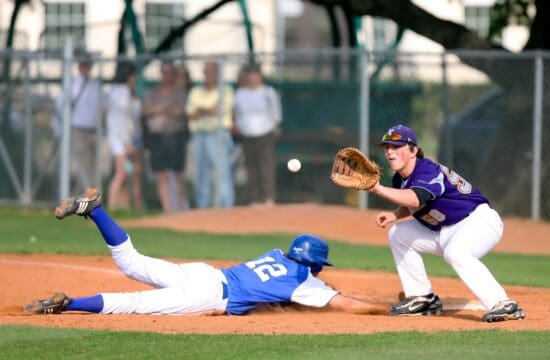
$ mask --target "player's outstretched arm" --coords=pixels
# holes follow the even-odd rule
[[[397,205],[404,207],[408,207],[415,208],[421,205],[417,194],[413,190],[409,189],[398,189],[381,185],[378,183],[369,191]]]
[[[327,307],[341,311],[349,313],[360,314],[372,314],[370,315],[388,314],[388,310],[386,307],[369,303],[359,299],[346,295],[340,294],[336,294],[327,305]]]

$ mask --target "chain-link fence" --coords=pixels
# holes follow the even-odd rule
[[[361,147],[381,164],[385,164],[382,150],[376,146],[386,128],[398,123],[413,126],[426,155],[451,167],[486,194],[502,214],[550,218],[550,192],[542,186],[550,175],[549,163],[545,156],[550,145],[545,135],[550,132],[546,119],[550,111],[550,102],[544,100],[550,96],[550,55],[542,52],[515,54],[500,52],[477,52],[467,51],[438,54],[406,53],[376,54],[359,51],[319,50],[254,55],[254,61],[261,63],[266,83],[273,86],[282,98],[283,119],[276,143],[277,203],[308,201],[355,206],[362,204],[359,193],[338,188],[329,181],[330,166],[336,150],[347,145]],[[59,143],[51,128],[55,100],[62,92],[63,58],[36,53],[4,53],[0,54],[2,63],[0,145],[0,197],[5,202],[24,204],[55,203],[60,196]],[[187,65],[194,85],[203,82],[203,64],[207,59],[219,62],[222,81],[236,88],[239,69],[252,59],[249,54],[232,54],[214,57],[189,56],[185,57],[131,59],[142,72],[137,87],[140,95],[159,81],[161,61],[173,61]],[[97,171],[101,187],[105,190],[113,173],[112,160],[105,138],[105,119],[100,111]],[[248,179],[239,146],[235,146],[233,161],[237,205],[247,204]],[[104,59],[96,56],[91,76],[100,80],[104,94],[109,91],[118,63],[130,59]],[[143,180],[146,206],[151,209],[159,208],[155,179],[148,165],[148,152],[145,148]],[[188,153],[184,179],[188,192],[189,206],[193,208],[191,179],[195,166],[192,154]],[[302,171],[291,174],[285,167],[290,157],[302,160]],[[368,200],[368,207],[387,207],[392,205],[371,195]],[[384,165],[383,183],[389,184],[391,170]],[[79,172],[73,165],[70,173]]]

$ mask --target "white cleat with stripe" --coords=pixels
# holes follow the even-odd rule
[[[62,201],[59,206],[55,210],[55,216],[60,220],[66,217],[74,214],[82,216],[87,216],[93,209],[102,204],[101,194],[98,189],[94,188],[89,188],[85,193],[78,196],[68,198]]]

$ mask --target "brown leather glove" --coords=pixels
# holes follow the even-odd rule
[[[359,150],[352,147],[347,147],[338,151],[333,162],[331,180],[338,185],[342,187],[360,190],[370,190],[379,182],[381,175],[381,171],[379,165],[372,161]]]

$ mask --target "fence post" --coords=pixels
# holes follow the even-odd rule
[[[446,51],[443,51],[441,61],[442,80],[441,89],[441,102],[440,104],[443,115],[443,123],[445,127],[449,123],[448,131],[453,132],[454,130],[454,125],[450,121],[449,98],[448,69],[448,62],[447,55]],[[454,136],[450,136],[445,139],[446,143],[445,146],[449,155],[446,164],[449,168],[454,169],[455,165],[455,161]]]
[[[59,201],[69,196],[70,186],[70,148],[71,126],[72,108],[71,104],[72,94],[72,81],[71,74],[73,59],[73,41],[71,36],[65,37],[63,56],[63,74],[62,83],[63,85],[62,124],[60,162],[59,185]]]
[[[94,174],[95,178],[92,179],[95,187],[102,189],[101,155],[102,143],[104,131],[103,124],[104,124],[103,119],[104,100],[103,89],[103,61],[98,61],[97,67],[99,75],[97,76],[99,82],[98,93],[99,91],[98,97],[99,99],[98,104],[101,110],[96,111],[95,122],[96,126],[95,137],[95,153]]]
[[[25,206],[31,204],[32,198],[32,188],[31,184],[32,174],[32,152],[33,148],[32,143],[33,131],[31,101],[32,103],[30,85],[30,55],[24,59],[24,95],[25,93],[24,102],[24,124],[25,128],[24,147],[23,181],[23,191],[22,202]]]
[[[533,168],[531,202],[531,218],[534,220],[540,220],[540,207],[541,185],[541,168],[542,126],[542,112],[543,90],[543,75],[544,67],[541,54],[538,50],[535,54],[534,98],[533,121]]]
[[[218,97],[218,103],[217,105],[218,109],[217,113],[218,127],[216,131],[221,132],[224,127],[225,106],[224,105],[226,100],[225,97],[225,72],[226,62],[224,57],[217,60],[217,73],[218,81],[217,85]],[[220,207],[222,204],[222,196],[225,195],[221,193],[222,189],[222,176],[220,167],[216,165],[217,169],[214,172],[215,179],[214,184],[215,184],[214,188],[213,199],[214,207]],[[223,159],[225,158],[224,154],[227,150],[221,142],[217,141],[216,147],[218,159]],[[227,182],[227,179],[223,180]]]
[[[441,108],[443,115],[445,121],[449,118],[449,94],[448,77],[447,75],[448,71],[447,54],[445,51],[441,53],[441,59],[442,81],[442,85],[441,83],[442,89]]]
[[[361,49],[360,52],[359,66],[360,66],[359,72],[360,76],[360,101],[359,112],[360,116],[359,131],[359,144],[361,151],[367,155],[369,152],[369,138],[370,134],[369,130],[370,118],[369,110],[370,106],[370,81],[368,69],[368,55],[365,49]],[[368,208],[368,191],[359,191],[359,209],[363,210]]]

